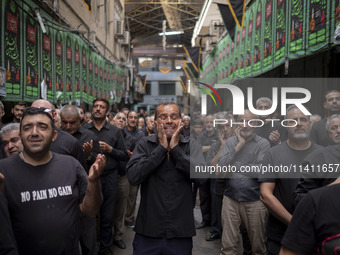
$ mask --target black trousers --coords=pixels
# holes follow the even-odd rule
[[[174,238],[168,239],[160,237],[161,238],[149,237],[136,233],[133,243],[133,255],[191,255],[192,253],[193,242],[191,237],[181,238]]]

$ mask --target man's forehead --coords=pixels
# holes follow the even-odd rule
[[[33,115],[27,115],[21,120],[22,126],[23,124],[32,123],[39,123],[37,122],[49,124],[51,123],[51,119],[47,116],[44,114],[37,114]]]
[[[167,105],[160,105],[158,109],[159,113],[159,114],[170,113],[175,113],[179,114],[179,110],[177,106],[174,104],[169,104]]]
[[[335,98],[336,97],[340,97],[340,92],[332,92],[326,95],[326,99]]]
[[[330,120],[330,124],[336,123],[340,122],[340,117],[334,117],[336,118],[333,118]]]
[[[2,140],[9,138],[7,139],[9,139],[13,137],[19,137],[19,129],[10,131],[7,132],[2,134],[1,136]]]

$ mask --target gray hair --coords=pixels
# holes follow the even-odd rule
[[[301,111],[296,105],[290,105],[286,110],[286,111],[285,119],[288,119],[288,116],[287,118],[289,111],[290,111],[294,109],[299,109]],[[306,115],[308,118],[310,121],[310,115]],[[308,111],[310,110],[306,107],[306,108]]]
[[[262,102],[260,101],[267,103],[269,103],[271,108],[272,104],[272,100],[270,98],[266,97],[261,97],[257,99],[256,103],[256,107],[258,107],[259,102]]]
[[[13,131],[20,130],[20,123],[11,123],[6,125],[1,129],[0,134],[1,137],[3,134],[7,134]]]
[[[325,124],[326,129],[327,133],[330,125],[330,121],[335,118],[340,118],[340,114],[336,114],[332,115],[326,122],[326,126]]]
[[[67,105],[63,106],[60,110],[60,116],[62,116],[64,114],[69,114],[73,115],[76,114],[79,119],[80,117],[80,111],[78,107],[73,105]]]
[[[190,116],[186,115],[183,117],[183,121],[185,119],[189,119],[190,121]]]

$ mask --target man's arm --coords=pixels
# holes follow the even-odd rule
[[[84,214],[90,217],[95,217],[99,211],[100,207],[102,203],[103,199],[101,191],[100,182],[99,178],[106,165],[106,158],[103,154],[98,154],[95,162],[91,167],[89,171],[88,182],[88,183],[85,196],[82,203],[78,206],[80,206],[80,211]]]
[[[274,216],[282,222],[287,225],[290,221],[292,217],[292,216],[281,203],[274,195],[275,183],[268,182],[264,182],[260,184],[260,199],[265,205],[273,216]]]

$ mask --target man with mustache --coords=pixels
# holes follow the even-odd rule
[[[314,142],[325,147],[331,144],[331,141],[328,135],[326,128],[326,123],[329,118],[333,115],[336,114],[340,114],[340,91],[336,90],[330,90],[332,91],[328,91],[325,95],[324,108],[326,112],[326,117],[319,121],[315,123],[312,127],[310,134],[310,139]]]
[[[226,180],[226,187],[224,194],[222,212],[222,223],[225,230],[222,234],[222,254],[237,254],[238,250],[239,228],[242,222],[243,222],[247,230],[251,244],[253,254],[266,254],[265,237],[265,228],[267,216],[267,209],[260,200],[260,195],[258,179],[258,173],[250,173],[250,178],[240,171],[245,166],[252,167],[259,166],[266,152],[270,148],[270,144],[266,139],[259,136],[254,133],[254,129],[257,124],[251,121],[257,117],[246,108],[243,115],[239,115],[237,121],[239,125],[235,130],[235,136],[228,138],[218,160],[218,165],[223,166],[230,166],[236,169],[236,173],[228,173],[225,177],[231,177]]]
[[[4,189],[7,200],[14,232],[18,246],[19,254],[79,254],[79,245],[77,223],[81,213],[90,217],[95,217],[102,201],[99,178],[106,164],[105,156],[98,155],[95,163],[91,166],[88,176],[79,162],[70,156],[58,154],[50,151],[50,145],[56,138],[57,134],[52,117],[44,108],[29,108],[23,113],[20,125],[20,134],[23,146],[23,150],[20,154],[9,157],[0,161],[0,171],[4,176]]]
[[[13,155],[19,154],[23,149],[23,147],[19,133],[20,129],[20,124],[18,123],[10,123],[2,128],[0,134],[1,134],[1,138],[3,149],[7,158]]]
[[[194,170],[194,165],[199,166],[205,165],[200,147],[194,142],[190,141],[190,137],[185,137],[180,134],[182,127],[180,110],[177,104],[167,101],[161,103],[157,106],[155,114],[157,135],[143,137],[135,149],[133,154],[128,163],[127,168],[127,176],[129,180],[133,185],[137,185],[141,184],[141,200],[134,230],[136,232],[133,244],[134,248],[133,255],[139,255],[146,254],[150,255],[163,254],[172,254],[187,255],[192,253],[192,238],[195,234],[194,220],[191,199],[191,187],[190,170]]]
[[[136,186],[130,185],[128,198],[125,215],[125,223],[129,228],[133,228],[135,223],[134,222],[134,218],[136,206],[136,202],[138,189],[138,186]],[[144,137],[144,133],[140,130],[137,128],[138,120],[138,116],[137,112],[133,111],[129,111],[127,115],[127,124],[124,130],[125,133],[135,138],[136,140],[136,145],[137,145],[141,138]]]
[[[281,241],[293,214],[293,195],[301,175],[299,171],[290,175],[283,173],[264,174],[259,180],[260,184],[261,200],[266,206],[270,213],[266,230],[267,242],[267,254],[279,254],[281,246]],[[309,138],[309,134],[311,126],[310,117],[301,112],[301,110],[294,105],[287,108],[287,114],[285,119],[294,120],[289,122],[290,127],[286,127],[288,139],[280,144],[271,148],[266,154],[262,162],[262,166],[288,166],[293,165],[297,167],[300,166],[304,158],[312,152],[322,147],[311,142]]]
[[[93,132],[98,138],[101,150],[105,155],[107,159],[107,163],[102,175],[100,178],[103,197],[103,203],[100,210],[100,244],[99,255],[108,255],[112,254],[111,247],[113,243],[112,235],[113,219],[115,209],[115,205],[117,193],[118,175],[118,170],[120,166],[120,161],[128,161],[128,155],[125,148],[121,131],[116,127],[106,122],[106,118],[109,113],[110,105],[109,101],[104,98],[96,98],[93,102],[92,116],[94,121],[83,126]]]
[[[299,182],[297,186],[296,190],[294,194],[294,201],[295,207],[299,202],[310,190],[331,184],[339,177],[339,170],[335,170],[327,167],[333,164],[339,164],[340,160],[340,115],[332,115],[326,122],[325,128],[329,136],[331,145],[317,150],[306,157],[303,163],[303,169],[309,169],[310,171],[303,172],[302,177]],[[312,171],[312,166],[316,170]]]

